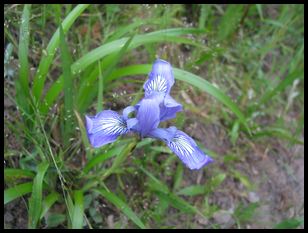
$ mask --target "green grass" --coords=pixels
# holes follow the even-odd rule
[[[232,183],[241,185],[232,215],[234,221],[233,228],[244,228],[253,222],[261,202],[249,204],[244,200],[248,193],[256,190],[260,187],[251,181],[252,177],[242,169],[248,164],[249,153],[272,150],[303,145],[304,115],[304,40],[303,5],[297,5],[154,5],[60,5],[5,5],[4,43],[5,47],[5,112],[10,116],[5,119],[4,175],[5,179],[4,206],[13,205],[18,198],[23,198],[28,219],[28,228],[177,228],[225,228],[225,225],[216,223],[213,216],[223,209],[215,197],[223,193],[229,193],[228,186]],[[90,146],[85,127],[85,114],[92,115],[104,109],[112,109],[119,112],[130,103],[137,103],[143,95],[142,87],[156,56],[172,63],[176,83],[171,95],[184,105],[184,110],[171,123],[194,137],[201,148],[214,158],[215,162],[198,172],[188,170],[174,154],[160,142],[152,139],[141,140],[134,136],[121,137],[114,143],[95,149]],[[297,228],[303,224],[299,215],[270,224],[276,228]],[[14,108],[7,106],[7,99]],[[198,222],[207,222],[204,226]],[[163,128],[170,123],[163,123]]]

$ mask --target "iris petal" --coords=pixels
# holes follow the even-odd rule
[[[175,117],[177,112],[182,111],[182,105],[178,103],[168,94],[165,97],[163,104],[160,105],[160,121],[163,121],[171,119]]]
[[[193,139],[183,132],[178,130],[177,131],[173,139],[167,144],[172,151],[181,159],[183,163],[191,169],[199,169],[205,165],[213,161],[208,155],[204,154],[200,148],[197,145]]]
[[[128,115],[136,110],[134,106],[130,106],[126,107],[123,111],[123,116],[126,121],[128,119]]]
[[[214,161],[208,155],[204,154],[200,148],[197,145],[194,140],[185,133],[179,130],[178,131],[175,127],[171,127],[167,129],[158,128],[149,133],[149,136],[163,140],[167,145],[182,161],[188,168],[193,169],[199,169],[205,165]]]
[[[145,98],[138,104],[140,104],[137,115],[138,124],[138,128],[137,129],[140,133],[142,137],[146,136],[149,132],[156,128],[159,124],[159,113],[160,115],[159,104],[155,98]]]
[[[128,131],[124,118],[117,113],[111,110],[104,110],[93,117],[91,116],[86,116],[86,126],[88,137],[90,142],[93,147],[99,147],[112,142],[116,140],[118,136],[127,133]]]
[[[174,77],[172,72],[172,68],[170,64],[170,63],[160,59],[157,59],[154,63],[151,71],[149,74],[149,79],[145,82],[144,86],[145,94],[146,97],[150,95],[154,92],[157,92],[166,94],[170,93],[171,87],[173,86],[174,82]]]

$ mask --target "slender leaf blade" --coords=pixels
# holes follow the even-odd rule
[[[22,178],[34,178],[35,174],[32,171],[23,169],[6,168],[4,170],[4,176],[5,180],[19,179]]]
[[[74,97],[73,84],[71,70],[71,66],[72,60],[67,44],[65,40],[65,36],[61,23],[60,28],[60,41],[61,61],[63,73],[64,85],[64,139],[65,143],[68,143],[68,140],[72,131],[73,124],[72,117],[73,105]]]
[[[59,200],[60,196],[58,193],[54,192],[50,193],[43,201],[41,215],[40,214],[40,219],[42,219],[54,203]]]
[[[138,226],[142,229],[145,229],[146,227],[137,215],[138,214],[135,214],[129,206],[114,194],[103,189],[99,189],[101,190],[94,190],[100,194],[110,202],[114,205],[120,210],[131,220]]]
[[[35,75],[33,83],[33,90],[32,88],[34,99],[39,100],[43,90],[45,81],[48,73],[49,72],[49,68],[52,63],[56,50],[57,49],[59,44],[60,38],[59,27],[56,32],[53,35],[47,47],[43,57],[40,62],[39,66]],[[64,20],[62,23],[64,33],[65,31],[66,33],[75,21],[81,14],[90,4],[80,4],[76,6]]]
[[[83,204],[83,192],[80,190],[76,191],[75,190],[74,197],[74,204],[72,220],[72,228],[75,229],[82,229],[83,223],[83,215],[84,211]]]
[[[26,194],[31,192],[32,190],[33,182],[28,182],[26,183],[20,184],[8,189],[4,190],[4,205]]]
[[[35,176],[35,179],[34,177],[32,194],[29,200],[29,228],[36,228],[39,218],[40,220],[42,205],[42,199],[43,179],[45,174],[48,168],[49,164],[46,162],[42,162],[42,163],[38,165],[36,178]]]

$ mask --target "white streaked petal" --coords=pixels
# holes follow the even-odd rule
[[[99,126],[94,129],[96,130],[92,132],[95,133],[102,130],[103,131],[107,134],[110,135],[118,134],[122,134],[127,132],[127,128],[125,123],[123,119],[119,117],[113,118],[109,117],[111,118],[106,118],[100,119],[97,123],[98,125]]]
[[[98,133],[103,133],[106,135],[120,135],[126,133],[128,130],[124,118],[115,112],[110,110],[106,110],[99,114],[95,117],[91,119],[91,125],[89,133],[93,134]]]
[[[162,76],[161,75],[157,75],[147,83],[145,87],[145,91],[149,93],[153,92],[153,91],[166,93],[168,88],[166,79]]]
[[[213,161],[212,159],[201,151],[196,144],[193,139],[183,132],[178,130],[171,141],[170,140],[167,144],[172,151],[181,159],[183,163],[191,169],[198,169],[207,164]]]

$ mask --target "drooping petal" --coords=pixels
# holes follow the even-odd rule
[[[150,95],[154,92],[158,92],[166,94],[170,93],[170,90],[174,83],[174,78],[171,65],[167,62],[163,60],[159,59],[157,59],[154,63],[151,71],[149,74],[149,79],[145,82],[144,86],[145,94],[146,97]]]
[[[159,104],[156,100],[155,98],[144,98],[140,103],[140,104],[137,115],[138,125],[137,129],[141,135],[142,137],[146,136],[149,132],[156,128],[159,124],[159,115],[160,113],[159,108]]]
[[[182,105],[177,102],[168,94],[167,94],[164,99],[163,105],[162,103],[160,106],[160,121],[163,121],[171,119],[175,117],[177,112],[182,111]]]
[[[117,137],[128,132],[128,130],[124,118],[114,111],[110,110],[104,110],[93,117],[91,116],[86,116],[86,124],[87,134],[90,142],[92,146],[96,148],[115,141]]]
[[[181,131],[177,130],[173,139],[167,144],[172,151],[181,159],[183,163],[191,169],[199,169],[205,165],[214,161],[209,156],[202,152],[202,151],[197,145],[194,140],[185,133]]]
[[[163,140],[167,145],[182,161],[188,168],[193,169],[199,169],[214,160],[204,153],[197,145],[194,140],[185,133],[179,130],[178,131],[175,127],[171,127],[167,129],[158,128],[149,133],[150,136],[156,138]]]

